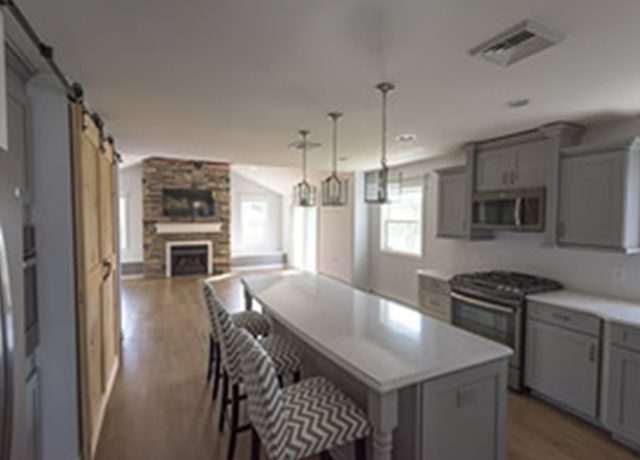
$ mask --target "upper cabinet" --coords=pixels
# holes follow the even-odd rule
[[[574,147],[563,150],[560,158],[559,179],[559,199],[557,229],[557,242],[561,245],[590,247],[632,253],[640,251],[640,149],[640,139],[635,138],[626,141],[610,144]]]
[[[477,192],[488,192],[521,188],[529,188],[546,187],[548,180],[548,174],[550,158],[550,153],[547,139],[541,139],[482,151],[477,154],[475,176],[475,187]]]
[[[437,232],[437,237],[463,238],[467,236],[466,208],[467,198],[467,175],[465,166],[458,166],[449,168],[441,169],[436,171],[438,175],[438,209]]]

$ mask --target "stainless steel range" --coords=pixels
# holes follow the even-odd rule
[[[512,389],[521,390],[523,383],[524,361],[524,331],[526,296],[531,294],[561,289],[562,285],[555,281],[548,279],[525,274],[502,271],[490,271],[456,275],[450,280],[452,303],[452,323],[459,327],[511,347],[515,351],[509,362],[509,384]]]

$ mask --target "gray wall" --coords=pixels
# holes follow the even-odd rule
[[[143,207],[142,184],[142,163],[138,163],[132,165],[120,168],[119,173],[119,195],[127,197],[128,206],[125,220],[127,225],[128,237],[128,244],[121,252],[121,261],[124,263],[139,262],[143,262]]]
[[[38,75],[30,81],[27,89],[32,112],[32,144],[34,163],[34,198],[33,215],[37,233],[38,253],[38,286],[40,329],[40,346],[38,352],[38,362],[41,370],[42,414],[42,460],[69,460],[77,458],[79,453],[75,305],[73,231],[68,105],[66,96],[55,81],[47,75]]]
[[[544,244],[542,235],[530,234],[500,233],[495,240],[471,242],[436,238],[437,188],[437,177],[432,171],[440,167],[464,163],[463,155],[452,155],[414,164],[410,169],[414,174],[428,174],[425,203],[425,219],[424,252],[422,257],[409,257],[384,253],[380,249],[379,207],[370,206],[369,230],[370,234],[370,269],[369,284],[372,289],[382,294],[413,304],[417,303],[417,283],[416,270],[423,268],[441,268],[465,271],[499,269],[518,270],[554,278],[564,283],[567,287],[592,293],[613,296],[640,301],[640,255],[629,256],[604,252],[550,247]],[[640,118],[633,118],[623,122],[602,124],[591,127],[585,135],[584,142],[595,142],[640,135]]]

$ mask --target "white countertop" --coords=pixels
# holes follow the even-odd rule
[[[419,276],[425,276],[445,281],[449,281],[454,276],[459,273],[458,271],[443,269],[419,269],[417,272]]]
[[[380,392],[390,391],[485,363],[509,357],[513,353],[509,348],[430,318],[406,306],[356,289],[348,285],[325,276],[305,273],[275,275],[256,275],[245,277],[242,282],[272,317],[303,340],[374,389]]]
[[[567,290],[560,290],[539,294],[531,295],[526,298],[530,301],[536,301],[554,306],[591,314],[601,317],[606,321],[638,327],[640,327],[640,303],[635,303],[616,299],[593,295]]]

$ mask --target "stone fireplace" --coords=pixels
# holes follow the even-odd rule
[[[144,161],[143,168],[144,244],[144,275],[150,277],[172,276],[178,274],[217,274],[230,271],[230,188],[229,165],[225,163],[203,162],[161,158],[152,158]],[[214,216],[169,216],[165,213],[163,198],[166,189],[190,189],[211,192],[215,205]]]

